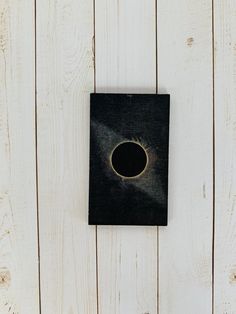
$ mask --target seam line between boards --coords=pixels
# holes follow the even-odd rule
[[[38,294],[39,298],[39,313],[41,314],[42,312],[41,286],[41,274],[40,253],[40,232],[39,211],[39,194],[38,187],[39,189],[38,168],[38,135],[37,112],[38,114],[37,107],[38,109],[37,102],[37,0],[34,0],[34,77],[34,83],[35,105],[35,118],[34,116],[35,122],[35,167],[36,199],[36,205],[37,233],[37,246],[38,268],[38,286],[39,290]]]

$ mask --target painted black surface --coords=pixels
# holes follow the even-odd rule
[[[89,207],[89,224],[132,225],[167,225],[168,165],[169,114],[169,95],[143,94],[91,94],[90,113],[91,117],[90,136],[90,162]],[[112,156],[121,143],[133,142],[135,146],[139,146],[144,155],[130,151],[127,147],[118,153],[113,161]],[[140,174],[134,176],[134,173]]]

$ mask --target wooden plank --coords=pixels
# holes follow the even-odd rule
[[[35,123],[34,52],[34,1],[25,0],[19,1],[1,0],[0,5],[0,313],[23,313],[27,314],[39,312],[38,266],[36,186],[35,147]]]
[[[215,174],[216,182],[215,189],[216,193],[215,216],[216,225],[215,232],[215,314],[224,313],[232,314],[236,312],[236,252],[235,248],[236,242],[236,182],[235,178],[236,166],[236,72],[236,3],[232,0],[223,1],[215,0],[215,99],[215,130],[216,152],[216,167]]]
[[[122,0],[118,1],[102,0],[97,0],[95,10],[96,92],[156,93],[156,49],[155,0]],[[149,313],[153,314],[157,313],[157,227],[132,227],[98,226],[97,240],[98,244],[98,287],[99,313],[106,314],[116,313],[125,314]]]
[[[169,224],[167,228],[160,228],[159,248],[160,313],[174,314],[179,313],[211,313],[212,307],[212,240],[213,218],[213,108],[212,55],[212,12],[211,1],[201,0],[158,0],[157,5],[158,70],[159,92],[169,92],[171,97],[169,187]]]
[[[88,226],[87,212],[88,196],[88,170],[89,103],[89,93],[93,91],[93,54],[92,50],[93,36],[93,2],[85,0],[67,0],[57,1],[39,0],[37,4],[37,65],[38,113],[37,117],[38,125],[38,146],[40,237],[41,263],[41,288],[42,314],[61,313],[97,313],[96,288],[96,248],[95,227]]]

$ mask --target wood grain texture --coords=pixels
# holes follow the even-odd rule
[[[35,71],[35,9],[33,0],[0,0],[0,314],[40,314],[40,301],[43,314],[179,314],[236,314],[236,215],[235,210],[236,196],[236,4],[234,0],[213,0],[214,13],[211,0],[157,0],[157,11],[154,0],[95,0],[95,9],[92,0],[37,0],[36,14],[37,26],[36,76]],[[154,227],[101,226],[97,227],[97,257],[95,227],[88,225],[89,95],[94,89],[94,55],[96,51],[96,92],[156,93],[156,15],[157,14],[158,89],[160,93],[171,93],[171,107],[169,197],[169,225],[158,230]],[[214,73],[215,122],[215,178],[213,171],[213,79]],[[38,154],[39,240],[37,235],[36,146]],[[214,252],[212,251],[213,209],[213,180],[215,180],[215,231]],[[38,257],[38,241],[40,241],[41,300],[39,300]],[[212,13],[214,17],[214,72],[212,66]],[[35,87],[37,91],[37,146],[35,138]],[[214,255],[214,284],[212,280],[212,255]],[[215,289],[212,310],[212,283]],[[96,39],[93,45],[94,21]]]
[[[232,314],[236,313],[236,252],[235,248],[236,242],[236,179],[235,175],[236,171],[236,2],[231,0],[223,1],[215,0],[215,105],[215,131],[216,153],[216,167],[215,174],[216,182],[215,227],[215,314],[219,314],[223,313]]]
[[[177,0],[158,0],[157,5],[158,69],[158,82],[159,92],[166,92],[171,94],[170,142],[169,189],[169,224],[167,228],[160,228],[159,247],[159,266],[160,314],[193,313],[209,314],[212,310],[212,246],[213,212],[213,110],[212,49],[212,12],[211,1]]]
[[[99,92],[156,93],[156,61],[155,0],[122,0],[118,1],[102,0],[96,0],[95,13],[96,91]],[[98,226],[97,240],[98,244],[98,290],[99,314],[127,314],[142,314],[146,313],[157,314],[157,227],[132,227]]]
[[[38,263],[37,248],[37,217],[36,194],[35,139],[35,119],[34,54],[34,1],[23,0],[19,1],[13,1],[1,0],[0,5],[0,314],[22,313],[26,314],[39,313]]]
[[[75,314],[75,313],[92,314],[97,313],[96,290],[96,252],[95,227],[88,226],[88,163],[89,159],[88,148],[89,124],[89,93],[93,91],[93,53],[92,49],[93,37],[93,1],[81,0],[71,0],[55,1],[39,0],[37,4],[37,64],[38,112],[37,116],[38,126],[38,158],[39,180],[39,209],[41,264],[41,291],[42,313]]]

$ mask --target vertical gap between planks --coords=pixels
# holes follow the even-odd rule
[[[156,93],[158,93],[158,45],[157,30],[157,0],[155,0],[155,36],[156,34],[155,39],[156,56]]]
[[[39,194],[38,189],[39,185],[38,178],[38,135],[37,114],[37,0],[34,0],[34,77],[35,75],[34,79],[35,101],[35,157],[36,179],[36,200],[37,222],[37,246],[38,252],[37,250],[38,260],[38,274],[39,296],[39,313],[41,314],[42,312],[41,299],[41,279],[40,258],[40,233],[39,226],[40,228],[39,217]]]
[[[97,226],[96,224],[95,231],[95,237],[96,251],[96,255],[95,253],[96,259],[96,293],[97,301],[96,299],[97,307],[97,314],[99,314],[99,292],[98,277],[98,247],[97,232]]]
[[[93,44],[92,42],[93,46],[92,45],[93,53],[93,59],[94,75],[94,92],[96,92],[96,64],[95,51],[96,47],[95,34],[95,22],[96,6],[95,8],[96,4],[96,0],[93,0]],[[96,227],[96,233],[97,231],[97,225]]]
[[[93,54],[93,62],[94,74],[93,72],[94,78],[94,93],[96,93],[96,62],[95,53],[96,49],[95,30],[95,24],[96,6],[96,0],[93,0],[93,40],[92,44]],[[97,309],[97,314],[99,314],[99,283],[98,264],[98,227],[96,224],[95,229],[95,242],[96,250],[95,254],[96,260],[96,295],[97,301],[96,299]]]
[[[158,94],[158,44],[157,27],[157,0],[153,0],[155,1],[155,39],[156,57],[156,94]],[[157,226],[157,263],[157,314],[159,314],[159,286],[160,288],[159,281],[159,270],[160,272],[159,265],[159,247],[160,249],[159,242],[159,227]]]
[[[215,300],[215,199],[216,195],[215,186],[215,157],[216,159],[215,152],[215,31],[214,4],[214,0],[212,0],[212,103],[213,125],[213,135],[212,133],[213,139],[213,189],[213,215],[212,236],[212,314],[216,313],[215,312],[214,308]]]

